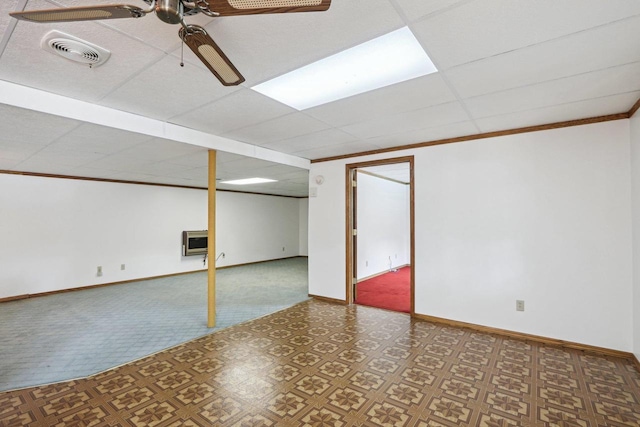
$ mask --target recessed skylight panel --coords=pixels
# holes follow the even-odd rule
[[[436,68],[424,50],[407,26],[397,30],[263,83],[251,88],[278,101],[297,109],[302,110],[373,90],[436,72]]]
[[[263,178],[247,178],[245,179],[231,180],[225,181],[221,181],[220,184],[243,185],[261,184],[262,183],[276,182],[276,180]]]

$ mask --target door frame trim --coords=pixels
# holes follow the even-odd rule
[[[352,175],[356,169],[366,167],[400,163],[409,163],[410,171],[410,198],[409,202],[410,220],[410,266],[411,270],[410,275],[410,312],[411,316],[415,316],[415,234],[414,171],[414,156],[399,157],[375,160],[370,161],[346,164],[345,167],[345,194],[346,200],[345,221],[346,225],[345,229],[346,251],[346,297],[345,302],[350,305],[353,304],[353,294],[352,290],[354,269],[354,260],[355,256],[353,244],[353,210],[354,206],[352,186]]]

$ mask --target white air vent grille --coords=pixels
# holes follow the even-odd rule
[[[73,36],[54,30],[45,35],[40,45],[43,49],[56,54],[70,60],[93,67],[101,65],[109,58],[110,52],[103,48]]]

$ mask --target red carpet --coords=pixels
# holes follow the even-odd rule
[[[403,312],[410,313],[410,267],[404,267],[395,272],[390,272],[358,283],[357,288],[357,298],[354,303],[374,307]]]

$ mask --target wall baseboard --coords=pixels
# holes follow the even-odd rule
[[[344,300],[337,299],[321,296],[310,294],[308,294],[308,296],[319,301],[327,302],[332,303],[343,305],[347,305],[346,301]]]
[[[518,332],[458,321],[432,316],[420,314],[413,314],[415,318],[429,322],[443,324],[451,326],[469,329],[480,332],[539,343],[573,349],[596,354],[637,360],[632,353],[579,343]]]
[[[360,282],[374,278],[385,274],[391,272],[388,269],[383,271],[366,277],[360,278],[359,277],[358,282]],[[403,264],[405,265],[400,265],[393,268],[399,270],[399,269],[410,266],[410,264]]]
[[[121,281],[111,282],[100,284],[77,287],[57,290],[32,294],[27,294],[4,298],[0,298],[0,303],[38,297],[58,294],[78,291],[98,288],[103,287],[130,283],[149,280],[176,276],[200,272],[205,272],[208,270],[204,269],[202,270],[197,270],[154,276],[140,278]]]
[[[18,295],[9,297],[1,298],[0,299],[0,303],[4,302],[8,302],[10,301],[26,299],[30,297],[29,294],[25,294],[21,295]]]
[[[308,256],[289,256],[291,257],[286,257],[259,261],[237,264],[225,266],[217,267],[216,270],[220,270],[230,268],[243,266],[259,264],[269,262],[282,260],[298,258],[308,258]]]
[[[0,298],[0,303],[26,299],[50,295],[98,288],[108,286],[124,284],[148,280],[157,279],[176,276],[201,272],[207,272],[207,269],[199,269],[190,271],[168,274],[164,275],[152,276],[122,281],[111,282],[100,284],[77,287],[39,293],[19,295],[10,297]],[[305,256],[294,256],[263,261],[258,261],[249,263],[239,264],[215,268],[218,270],[249,265],[294,258],[308,258]]]

